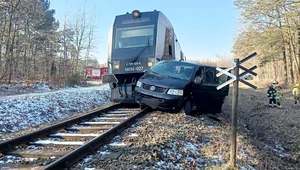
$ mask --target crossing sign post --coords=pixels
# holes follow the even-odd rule
[[[242,66],[241,64],[248,60],[257,55],[255,51],[254,53],[240,60],[238,59],[234,59],[234,61],[227,59],[221,58],[228,62],[232,64],[233,65],[224,70],[218,67],[215,69],[220,72],[215,76],[219,77],[224,74],[232,78],[217,87],[218,90],[230,84],[231,83],[233,83],[232,101],[232,105],[231,130],[231,141],[230,156],[229,167],[230,169],[234,169],[236,165],[236,156],[237,126],[237,114],[238,100],[238,96],[239,82],[241,82],[249,86],[254,89],[258,88],[255,86],[243,79],[241,77],[247,74],[251,74],[255,76],[257,76],[256,72],[252,72],[258,67],[256,66],[252,67],[248,69]],[[239,73],[239,69],[245,70],[244,71],[244,72],[240,74]],[[234,70],[233,74],[229,72],[230,70]]]

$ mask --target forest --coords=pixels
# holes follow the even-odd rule
[[[84,9],[69,21],[66,14],[64,22],[61,23],[54,18],[55,10],[49,8],[50,4],[50,0],[0,0],[0,82],[5,82],[10,83],[17,80],[38,80],[65,83],[67,79],[77,74],[84,74],[84,70],[85,66],[98,66],[98,61],[92,58],[90,53],[94,46],[95,40],[94,36],[95,24],[93,17],[89,17]],[[258,54],[251,64],[255,63],[258,67],[258,79],[278,80],[284,84],[289,85],[300,81],[300,6],[300,1],[288,0],[234,0],[234,5],[239,13],[238,28],[234,38],[235,40],[232,50],[235,58],[242,58],[254,52]]]
[[[242,58],[255,51],[258,54],[255,61],[259,67],[258,78],[262,80],[266,79],[271,80],[277,80],[286,85],[290,85],[300,81],[300,27],[300,1],[290,0],[235,0],[234,4],[237,8],[240,14],[240,18],[239,23],[240,29],[235,39],[235,43],[233,49],[234,57]]]
[[[10,83],[14,81],[25,80],[35,80],[52,82],[65,83],[72,76],[84,73],[84,66],[98,66],[97,60],[90,58],[90,52],[93,47],[94,40],[93,35],[95,25],[92,17],[88,17],[85,11],[79,11],[77,15],[69,23],[66,14],[64,23],[60,23],[54,18],[55,10],[49,8],[50,4],[50,0],[0,0],[0,82]]]

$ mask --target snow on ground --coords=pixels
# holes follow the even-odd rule
[[[42,92],[49,91],[60,88],[58,87],[51,86],[47,83],[38,83],[40,82],[28,84],[24,82],[18,82],[20,83],[6,84],[0,84],[0,96],[4,96],[16,94],[21,94],[33,92]]]
[[[95,108],[103,105],[109,103],[110,90],[108,85],[95,86],[89,87],[65,88],[52,91],[48,88],[43,85],[39,85],[43,88],[36,88],[40,90],[31,90],[37,92],[43,91],[40,93],[32,93],[16,95],[4,96],[0,96],[0,135],[6,133],[16,132],[33,126],[37,126],[44,123],[53,121],[57,119],[69,117],[73,114],[83,112],[87,110]],[[14,94],[12,89],[18,88],[13,86],[9,88],[5,87],[5,89],[11,89],[13,95]]]

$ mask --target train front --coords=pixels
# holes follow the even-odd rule
[[[135,87],[137,81],[144,73],[149,68],[155,63],[155,51],[157,32],[156,30],[159,13],[158,11],[146,12],[140,12],[136,10],[131,13],[128,13],[124,15],[116,16],[113,26],[110,32],[108,58],[108,62],[109,74],[103,77],[103,83],[109,83],[111,90],[111,102],[131,103],[135,103],[132,93]]]

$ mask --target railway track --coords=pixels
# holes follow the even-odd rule
[[[4,164],[0,164],[0,170],[4,168],[9,169],[43,169],[47,170],[52,169],[63,169],[71,167],[75,163],[82,158],[102,145],[106,144],[111,139],[136,122],[137,119],[143,116],[146,112],[147,108],[142,110],[136,107],[129,107],[121,104],[117,104],[107,108],[80,116],[45,128],[19,137],[1,142],[0,145],[0,153],[7,158],[13,158],[13,162]]]

